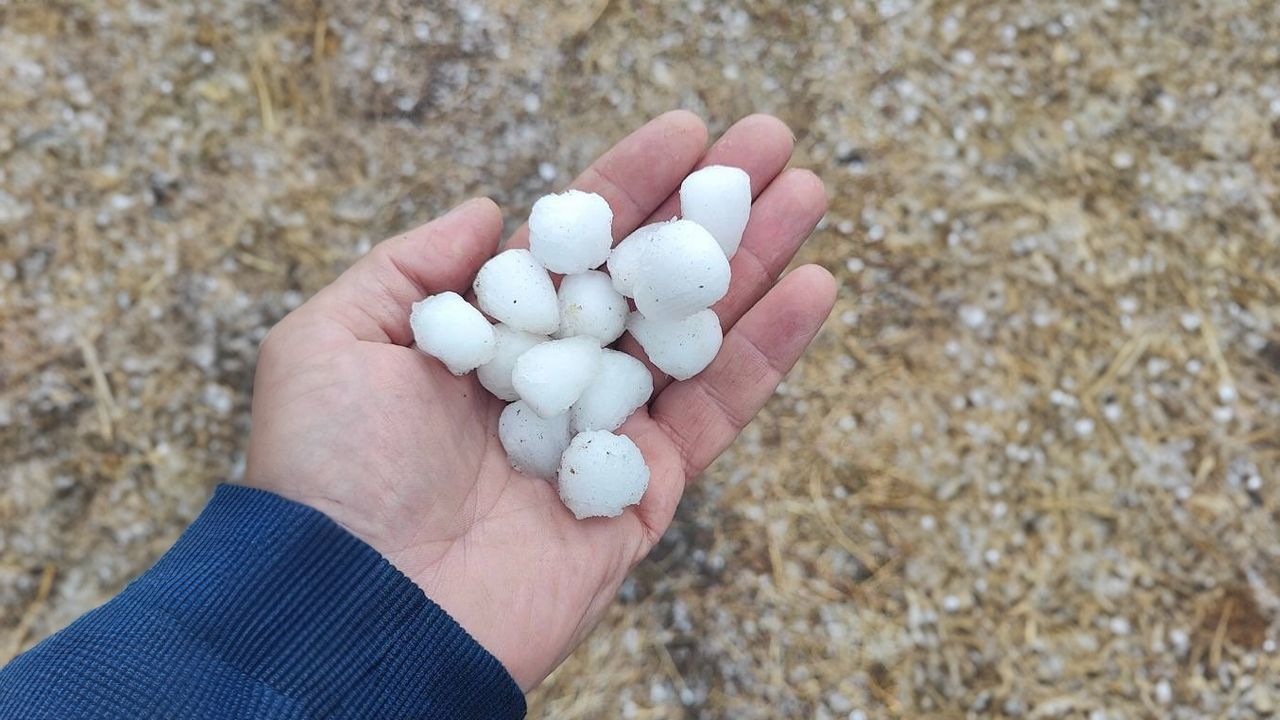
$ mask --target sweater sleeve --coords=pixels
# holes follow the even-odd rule
[[[172,549],[119,595],[0,669],[0,719],[231,718],[450,718],[520,718],[525,714],[524,696],[502,665],[413,583],[371,548],[313,509],[260,490],[224,484]]]

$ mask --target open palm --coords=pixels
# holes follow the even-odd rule
[[[598,159],[571,186],[603,195],[613,208],[615,241],[639,225],[677,215],[679,182],[698,165],[729,164],[748,171],[756,198],[740,252],[733,259],[730,293],[715,306],[727,336],[711,367],[691,380],[674,383],[655,370],[655,396],[619,429],[637,443],[652,471],[644,501],[618,518],[578,521],[562,506],[552,484],[511,471],[495,432],[502,403],[483,391],[473,375],[454,377],[438,362],[413,349],[408,314],[410,303],[430,294],[466,290],[480,265],[496,251],[502,226],[500,212],[490,200],[471,200],[431,223],[381,243],[343,275],[272,329],[261,350],[254,394],[247,482],[317,508],[382,553],[502,661],[525,691],[536,685],[578,644],[603,613],[629,570],[647,554],[670,523],[686,483],[718,456],[759,409],[817,331],[834,301],[834,282],[823,269],[805,265],[773,284],[826,209],[822,183],[809,171],[784,169],[791,155],[791,134],[778,119],[754,115],[739,122],[708,150],[702,121],[680,110],[654,119]],[[527,246],[526,228],[509,240],[509,247]],[[644,359],[633,339],[625,337],[620,347]]]

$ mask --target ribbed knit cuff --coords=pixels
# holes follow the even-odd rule
[[[171,608],[197,639],[220,646],[222,658],[269,684],[282,694],[299,699],[319,717],[430,717],[467,718],[519,717],[524,713],[524,695],[502,665],[413,583],[372,548],[316,510],[261,490],[228,485],[220,486],[205,511],[166,556],[129,591],[145,595],[139,600]]]
[[[110,647],[112,671],[126,676],[97,683],[93,688],[132,687],[131,697],[112,699],[118,707],[166,708],[164,717],[232,717],[210,707],[210,697],[222,697],[237,705],[227,678],[242,678],[268,700],[254,700],[241,708],[289,708],[283,715],[313,718],[519,718],[526,712],[523,694],[502,665],[414,584],[374,550],[316,510],[260,490],[224,485],[173,548],[150,570],[109,603],[59,634],[14,663],[13,670],[42,680],[86,684],[85,671],[57,671],[71,659],[98,667],[96,647]],[[181,696],[209,693],[208,697],[148,698],[136,695],[172,685]],[[224,673],[217,682],[204,673]],[[180,678],[158,683],[155,676]],[[39,695],[49,695],[47,683]]]

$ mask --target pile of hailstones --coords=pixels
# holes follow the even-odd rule
[[[722,343],[719,319],[709,307],[727,293],[730,281],[729,258],[737,251],[752,205],[749,178],[742,169],[715,165],[694,172],[683,181],[679,194],[683,218],[643,226],[612,247],[612,210],[600,195],[572,190],[538,199],[529,215],[529,249],[508,249],[485,262],[472,284],[479,310],[453,291],[434,295],[412,305],[411,322],[417,347],[445,364],[456,376],[475,370],[484,388],[509,404],[501,414],[497,433],[513,468],[525,474],[556,482],[561,500],[577,518],[619,516],[625,507],[638,503],[648,487],[649,471],[638,448],[628,437],[614,433],[634,411],[649,401],[654,385],[645,364],[625,353],[607,348],[628,330],[655,367],[680,381],[691,378],[711,364]],[[557,293],[550,272],[563,275]],[[595,270],[606,263],[608,274]]]

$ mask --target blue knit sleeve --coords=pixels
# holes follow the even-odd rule
[[[0,719],[279,718],[298,719],[433,718],[520,718],[525,714],[524,696],[503,666],[415,585],[376,552],[317,511],[264,491],[229,485],[219,487],[207,508],[163,558],[119,595],[0,669]]]

